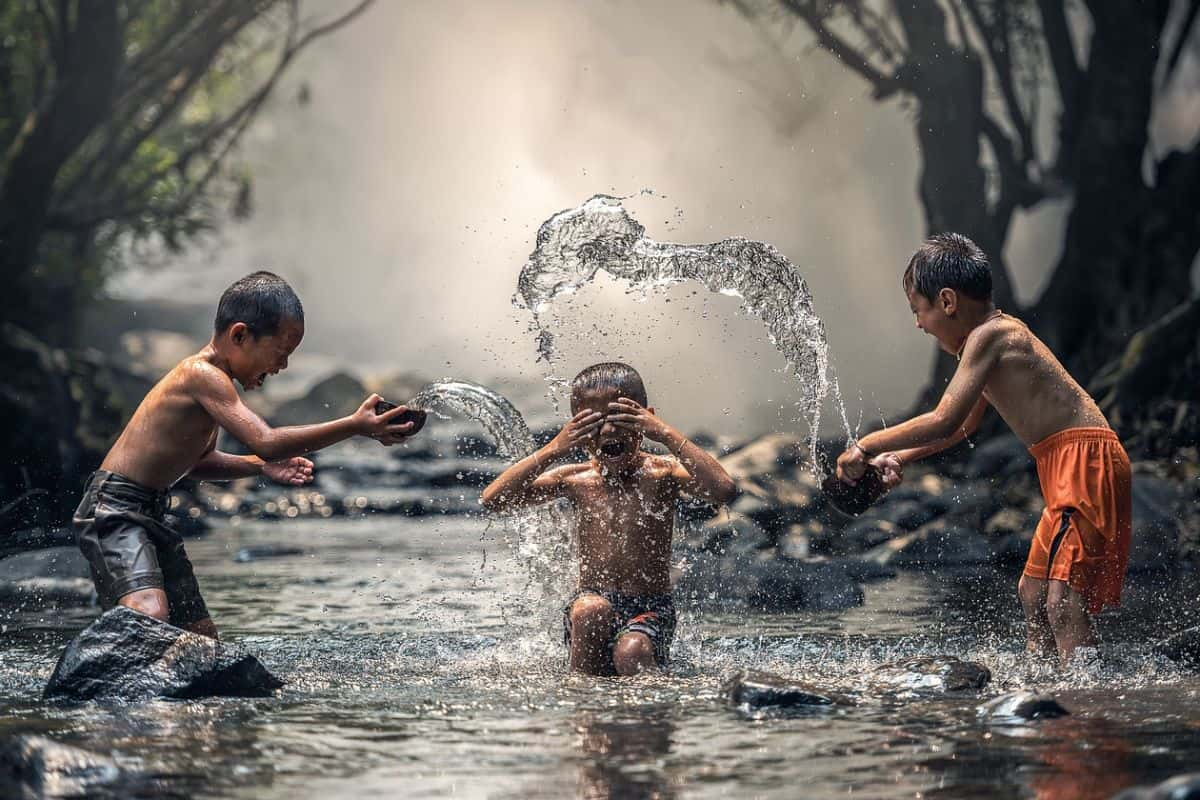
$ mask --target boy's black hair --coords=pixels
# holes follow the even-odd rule
[[[239,279],[225,290],[220,299],[213,327],[218,335],[237,322],[243,322],[254,337],[269,336],[277,333],[282,322],[288,318],[303,323],[304,311],[299,298],[287,282],[273,273],[266,271],[258,271]]]
[[[986,254],[968,237],[955,233],[946,233],[929,237],[912,257],[903,276],[902,285],[906,293],[916,293],[933,302],[942,288],[949,288],[974,300],[984,301],[992,299],[992,275]]]
[[[572,407],[574,411],[576,398],[585,393],[604,390],[617,391],[619,395],[633,400],[643,406],[647,406],[647,397],[642,378],[632,367],[620,362],[605,362],[590,366],[581,371],[572,381]]]

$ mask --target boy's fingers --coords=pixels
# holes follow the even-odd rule
[[[408,410],[405,406],[401,405],[377,415],[380,421],[389,421],[404,413]],[[412,423],[404,423],[411,426]]]
[[[388,425],[385,429],[385,434],[389,436],[404,436],[410,433],[415,425],[412,421],[395,425]]]
[[[617,403],[618,404],[624,405],[636,408],[641,408],[642,406],[636,401],[630,398],[623,398],[618,398]]]

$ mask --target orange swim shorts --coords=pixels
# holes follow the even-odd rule
[[[1029,448],[1035,460],[1046,507],[1041,517],[1023,573],[1032,578],[1062,580],[1084,597],[1089,613],[1096,614],[1105,607],[1119,604],[1131,543],[1131,472],[1129,459],[1115,433],[1107,428],[1072,428],[1052,435]]]

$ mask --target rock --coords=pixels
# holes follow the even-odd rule
[[[802,462],[805,445],[803,441],[793,436],[780,433],[771,433],[752,441],[729,454],[722,457],[719,461],[729,475],[737,482],[751,481],[773,476],[787,468],[793,467]]]
[[[866,554],[865,558],[882,565],[899,567],[940,566],[986,563],[991,559],[991,549],[987,541],[974,530],[948,522],[943,517],[911,533],[899,536],[878,546]]]
[[[1200,773],[1188,773],[1171,778],[1153,787],[1138,787],[1127,789],[1113,796],[1112,800],[1200,800]]]
[[[923,692],[949,692],[982,689],[991,679],[990,671],[985,667],[976,663],[963,661],[954,656],[928,656],[911,658],[877,667],[872,674],[872,682],[882,687],[899,690]]]
[[[368,395],[366,388],[355,377],[343,372],[338,372],[314,384],[304,396],[286,401],[279,405],[271,416],[271,421],[277,426],[308,424],[352,414]]]
[[[1004,504],[1004,498],[989,482],[983,481],[957,482],[949,486],[941,497],[948,505],[945,515],[956,521],[974,527],[981,527],[988,518]]]
[[[984,532],[987,537],[994,539],[1002,538],[1012,534],[1027,534],[1031,536],[1036,529],[1039,521],[1039,515],[1024,509],[1010,507],[1006,507],[993,514],[984,525]]]
[[[888,522],[900,529],[906,531],[913,531],[941,515],[935,508],[916,500],[899,500],[886,502],[877,507],[870,512],[870,517],[882,521]]]
[[[873,518],[857,519],[844,528],[840,535],[833,537],[831,544],[831,551],[840,554],[851,554],[869,551],[903,533],[893,522]]]
[[[1196,626],[1177,633],[1156,643],[1153,647],[1153,651],[1191,669],[1200,669],[1200,626]]]
[[[1149,475],[1133,475],[1132,488],[1132,540],[1129,564],[1129,572],[1148,571],[1177,567],[1180,535],[1179,513],[1176,507],[1182,497],[1176,484],[1168,480]]]
[[[16,554],[47,548],[68,547],[75,549],[76,534],[73,528],[61,526],[48,527],[37,527],[14,531],[0,538],[0,559]]]
[[[758,561],[745,567],[744,600],[753,607],[768,610],[805,610],[824,611],[841,610],[861,605],[864,600],[863,590],[845,566],[836,562],[824,561],[802,561],[779,557]]]
[[[156,697],[173,698],[194,698],[210,696],[269,696],[283,684],[254,657],[238,647],[183,630],[118,605],[104,614],[67,645],[43,693],[44,699],[65,702],[103,701],[134,702]]]
[[[723,556],[730,554],[751,554],[773,546],[773,541],[766,531],[752,519],[731,510],[709,520],[700,526],[700,530],[703,544],[700,548]]]
[[[1052,696],[1028,691],[1016,691],[999,696],[978,707],[977,711],[980,716],[996,722],[1053,718],[1069,715],[1068,711]]]
[[[9,556],[0,560],[0,606],[6,612],[89,606],[95,604],[96,596],[88,564],[76,547],[53,547]]]
[[[283,545],[261,545],[241,548],[233,557],[234,562],[243,563],[274,558],[278,558],[303,555],[305,551],[301,548]]]
[[[1036,471],[1036,464],[1025,445],[1014,435],[1002,435],[991,439],[974,448],[965,471],[966,477],[974,479],[981,478],[1007,477],[1025,471]]]
[[[122,772],[113,761],[97,754],[57,742],[42,736],[18,735],[0,744],[0,796],[16,798],[69,797],[91,797],[122,777]]]
[[[854,705],[850,698],[764,672],[743,670],[734,674],[724,685],[723,692],[729,705],[744,712],[760,711],[766,709],[803,709],[841,705]]]

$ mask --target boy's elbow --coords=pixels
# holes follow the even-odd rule
[[[278,461],[290,455],[284,449],[284,444],[268,434],[256,437],[252,440],[245,443],[252,453],[266,462]]]

